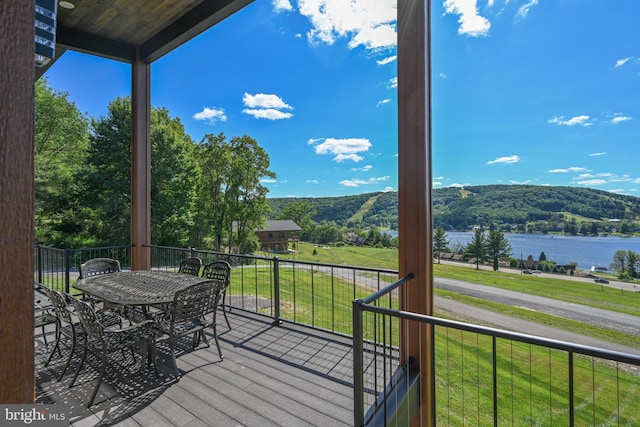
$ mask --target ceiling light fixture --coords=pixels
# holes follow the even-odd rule
[[[72,2],[62,0],[64,1],[59,1],[59,6],[65,9],[71,9],[75,8],[75,6]]]

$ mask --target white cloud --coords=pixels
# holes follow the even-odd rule
[[[386,187],[381,191],[386,192],[390,192],[395,191],[393,187],[390,187],[388,186]]]
[[[360,46],[370,49],[390,48],[396,46],[397,42],[396,25],[397,6],[395,0],[353,0],[349,1],[337,0],[298,0],[298,6],[300,14],[308,18],[312,25],[312,29],[306,34],[311,44],[321,43],[332,44],[339,38],[347,38],[350,49]]]
[[[358,187],[362,185],[366,185],[373,184],[380,182],[385,181],[389,179],[389,176],[383,176],[385,177],[371,178],[367,180],[354,179],[348,180],[343,180],[338,183],[340,184],[347,187]]]
[[[264,178],[259,181],[262,183],[267,183],[267,184],[271,183],[275,183],[277,182],[276,179],[266,178]]]
[[[517,163],[520,161],[520,157],[517,155],[512,155],[510,156],[501,157],[494,159],[496,160],[488,161],[487,163],[488,165],[493,164],[506,164]]]
[[[371,165],[366,165],[360,168],[351,168],[352,171],[361,171],[366,172],[372,169],[374,167]]]
[[[279,120],[291,118],[293,114],[289,112],[281,111],[282,110],[290,110],[294,108],[286,103],[278,96],[273,94],[265,94],[261,93],[253,95],[244,92],[243,99],[243,103],[247,108],[242,110],[243,113],[250,115],[257,119]]]
[[[620,67],[622,66],[632,59],[634,58],[631,56],[629,57],[623,58],[616,61],[615,68]]]
[[[606,184],[607,182],[606,180],[600,179],[591,179],[587,180],[579,181],[577,183],[581,185],[593,186],[602,185]]]
[[[397,76],[392,78],[391,78],[388,83],[388,87],[391,88],[389,89],[396,88],[398,84],[398,81]]]
[[[376,63],[380,66],[388,64],[397,60],[397,56],[395,55],[385,58],[384,58],[381,60],[377,60]]]
[[[376,107],[379,107],[381,105],[386,104],[392,101],[390,100],[392,99],[382,99],[384,100],[380,100],[377,104]]]
[[[459,15],[458,21],[460,25],[458,29],[459,34],[466,34],[474,37],[487,35],[492,24],[485,18],[478,14],[477,4],[477,0],[445,0],[444,5],[445,9],[445,13]]]
[[[534,181],[530,180],[521,181],[513,180],[509,180],[509,183],[513,185],[527,185],[532,183]]]
[[[304,181],[307,183],[314,184],[319,184],[319,181],[315,179],[312,179]]]
[[[632,120],[632,118],[627,116],[617,115],[611,120],[611,123],[616,124],[626,121],[628,121]]]
[[[447,78],[447,74],[443,73],[439,73],[439,77],[443,79]]]
[[[274,11],[277,13],[282,12],[290,12],[294,10],[294,9],[289,0],[273,0],[272,2]]]
[[[345,160],[351,160],[358,163],[364,158],[356,153],[367,152],[372,145],[368,139],[360,138],[348,138],[344,139],[326,138],[323,142],[315,146],[315,150],[316,154],[333,154],[336,156],[332,159],[337,162],[341,162]],[[319,139],[314,139],[315,142],[320,141]],[[311,143],[312,139],[308,142]]]
[[[580,125],[583,126],[590,126],[593,124],[590,120],[590,116],[586,115],[581,115],[579,116],[575,116],[565,121],[563,116],[553,118],[548,120],[549,123],[568,126]]]
[[[538,0],[530,0],[529,2],[521,6],[518,10],[516,14],[516,18],[519,19],[525,19],[527,16],[532,7],[538,4]]]
[[[209,122],[210,124],[214,124],[219,121],[223,122],[227,120],[227,117],[223,109],[219,108],[213,108],[205,107],[202,111],[197,113],[192,116],[193,119],[198,120],[203,120]]]
[[[265,119],[274,120],[287,119],[292,117],[293,115],[292,113],[284,112],[274,109],[243,109],[242,112],[246,114],[250,115],[257,119]]]
[[[607,154],[606,152],[594,152],[596,153],[591,153],[587,156],[592,157],[603,156]]]
[[[575,172],[573,173],[580,172],[588,172],[589,170],[583,167],[571,167],[565,169],[561,168],[548,170],[549,173],[564,173]]]
[[[273,94],[265,94],[261,93],[253,95],[244,92],[243,101],[244,105],[250,108],[264,108],[287,109],[292,109],[294,108],[287,104],[278,96]]]

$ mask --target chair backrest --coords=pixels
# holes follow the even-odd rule
[[[79,269],[79,279],[103,274],[107,274],[116,272],[120,271],[120,265],[119,261],[109,258],[94,258],[82,264]]]
[[[54,289],[48,289],[48,294],[54,308],[54,312],[60,321],[66,324],[72,324],[73,320],[70,311],[68,307],[67,297],[60,292]]]
[[[88,338],[98,338],[103,339],[103,329],[93,308],[90,304],[76,298],[72,298],[72,302],[77,316],[79,318],[82,329]]]
[[[213,280],[222,281],[225,285],[225,289],[229,285],[229,281],[230,277],[231,267],[229,263],[225,261],[215,261],[211,263],[204,266],[202,274],[202,277]]]
[[[212,306],[216,306],[220,298],[225,283],[211,280],[191,285],[183,289],[176,292],[172,308],[172,324],[186,321],[203,316],[208,313]]]
[[[181,273],[193,275],[195,276],[199,276],[200,269],[202,266],[202,260],[198,257],[191,257],[181,261],[178,272]]]

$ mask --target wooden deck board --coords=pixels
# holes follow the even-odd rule
[[[234,310],[228,314],[232,327],[230,331],[219,318],[219,334],[224,360],[220,361],[213,338],[209,332],[210,346],[191,350],[187,342],[177,355],[178,367],[182,375],[179,381],[174,381],[168,355],[161,347],[159,361],[160,379],[149,373],[140,373],[130,358],[124,366],[108,370],[93,407],[88,410],[84,405],[93,390],[97,375],[90,359],[72,389],[67,387],[75,371],[78,352],[61,383],[55,380],[67,353],[63,349],[63,357],[55,357],[49,367],[42,366],[48,355],[44,350],[38,352],[36,361],[37,403],[59,403],[69,405],[71,422],[74,427],[101,425],[134,426],[224,426],[235,425],[258,426],[330,426],[351,425],[353,405],[351,342],[347,339],[320,331],[288,324],[273,326],[268,318]],[[54,339],[49,336],[49,349]]]

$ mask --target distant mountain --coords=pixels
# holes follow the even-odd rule
[[[446,229],[464,230],[475,225],[488,227],[492,224],[505,228],[516,228],[522,231],[550,231],[577,228],[576,232],[584,232],[585,223],[594,227],[613,226],[619,228],[623,225],[635,229],[640,221],[640,198],[616,194],[600,190],[579,187],[519,185],[486,185],[461,188],[440,188],[433,191],[434,226],[442,226]],[[396,228],[398,211],[397,192],[378,192],[350,196],[313,198],[278,198],[268,199],[272,211],[271,218],[277,218],[284,207],[293,201],[309,203],[317,212],[313,219],[317,222],[334,222],[341,225],[358,224]]]

